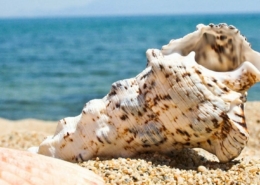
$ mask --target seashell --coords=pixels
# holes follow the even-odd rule
[[[28,184],[26,185],[35,184],[39,185],[42,184],[54,185],[61,184],[69,184],[67,185],[79,184],[100,185],[105,184],[102,178],[95,174],[91,171],[74,164],[64,161],[40,155],[34,154],[28,152],[5,148],[0,148],[0,184],[10,185],[21,184]]]
[[[141,152],[150,151],[156,151],[166,153],[186,147],[197,147],[202,148],[217,156],[222,163],[233,159],[238,156],[246,144],[249,136],[245,120],[244,109],[244,104],[246,100],[246,92],[249,88],[260,80],[260,74],[259,53],[251,49],[250,45],[235,27],[224,24],[207,26],[199,24],[196,31],[180,39],[174,40],[160,50],[156,49],[148,49],[146,53],[148,61],[146,69],[135,77],[113,83],[110,91],[104,98],[92,100],[87,103],[79,116],[62,119],[58,124],[55,134],[46,138],[36,150],[38,153],[70,161],[80,161],[87,160],[95,156],[130,157]]]

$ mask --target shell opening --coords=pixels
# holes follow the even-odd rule
[[[233,26],[229,26],[225,24],[217,24],[219,25],[210,24],[206,26],[202,24],[199,24],[196,31],[187,35],[181,39],[173,40],[167,45],[163,46],[161,52],[162,50],[163,55],[168,56],[176,52],[182,55],[186,56],[193,50],[196,54],[195,58],[196,62],[211,70],[218,71],[231,71],[235,69],[243,63],[243,62],[248,61],[252,63],[260,70],[260,55],[257,51],[252,50],[250,45],[247,41],[245,37],[240,34],[238,29]]]

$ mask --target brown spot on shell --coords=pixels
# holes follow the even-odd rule
[[[135,140],[133,139],[135,138],[131,137],[127,140],[125,141],[129,144],[133,141]]]
[[[165,137],[158,143],[161,144],[165,143],[168,139],[169,138]]]
[[[160,70],[164,70],[164,66],[161,64],[159,64]]]
[[[63,149],[66,145],[66,143],[63,143],[60,147],[60,149]]]
[[[241,122],[233,120],[233,121],[241,126],[245,129],[247,129],[247,124],[246,126],[245,122]]]
[[[113,96],[117,94],[113,89],[108,95],[109,96]]]
[[[68,131],[67,134],[63,136],[64,139],[68,138],[70,134],[69,133]]]
[[[100,143],[104,143],[101,139],[100,137],[96,136],[98,140]]]
[[[157,118],[156,117],[156,115],[152,114],[148,114],[147,116],[151,119]]]
[[[226,87],[225,87],[222,89],[226,92],[229,92],[229,89]]]
[[[124,120],[128,119],[128,116],[126,114],[122,114],[124,115],[120,116],[120,119],[124,121]]]
[[[192,75],[188,72],[186,72],[182,74],[182,76],[183,78],[187,76],[191,77],[190,76]]]
[[[152,146],[148,144],[143,144],[142,147],[147,148]]]
[[[213,123],[214,128],[218,128],[220,125],[217,119],[215,118],[214,118],[211,120]]]
[[[169,106],[165,104],[164,103],[164,107],[166,108],[167,111],[169,108]]]
[[[118,103],[115,104],[117,109],[118,108],[120,107],[120,104]]]
[[[82,163],[84,160],[81,153],[80,152],[79,157],[81,160]]]
[[[195,72],[199,75],[203,74],[202,73],[200,70],[196,69],[195,68]]]
[[[206,84],[210,87],[214,87],[209,83]]]
[[[212,131],[213,130],[207,127],[205,128],[207,129],[205,129],[207,133],[211,133]]]
[[[176,133],[180,134],[184,136],[190,137],[190,135],[187,131],[179,129],[176,129]]]
[[[157,57],[157,56],[154,51],[153,49],[152,51],[152,55],[153,57]]]
[[[170,95],[168,94],[166,95],[165,95],[161,98],[164,100],[171,100],[172,99]]]
[[[226,35],[221,35],[220,38],[220,40],[224,40],[228,38],[227,37]]]

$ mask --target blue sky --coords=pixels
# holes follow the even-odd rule
[[[170,14],[183,14],[206,13],[251,13],[260,12],[259,0],[240,1],[236,0],[129,0],[127,1],[121,0],[54,0],[0,0],[0,17],[44,17],[49,16],[53,17],[58,16],[90,16],[119,15],[147,15]]]

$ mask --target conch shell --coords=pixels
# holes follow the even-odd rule
[[[104,98],[92,100],[87,103],[79,116],[62,119],[58,124],[56,132],[53,136],[47,137],[36,150],[38,153],[70,161],[84,161],[96,156],[129,157],[144,151],[157,151],[163,153],[169,153],[174,150],[186,147],[197,147],[202,148],[216,155],[221,162],[225,162],[237,157],[245,146],[249,136],[245,120],[244,109],[244,103],[246,99],[246,91],[253,85],[260,80],[260,72],[259,53],[251,49],[249,44],[236,28],[223,24],[206,26],[199,24],[196,31],[180,39],[174,40],[160,50],[156,49],[148,49],[146,53],[148,61],[145,69],[135,77],[113,83],[110,91]]]

